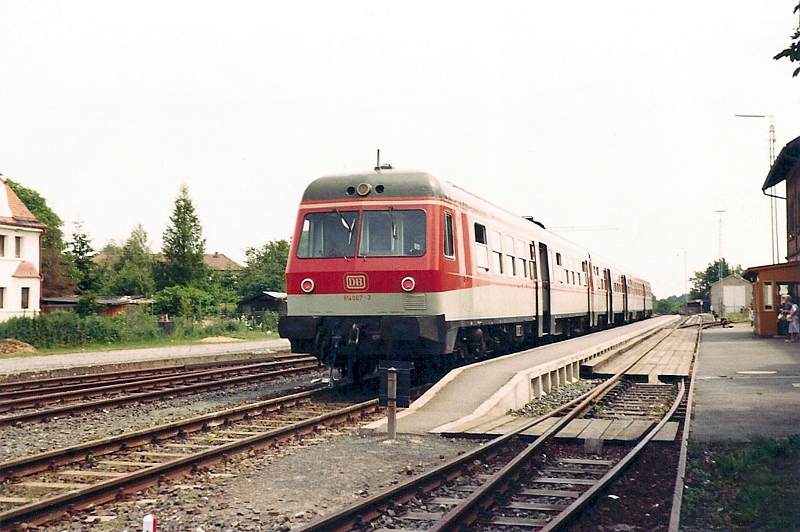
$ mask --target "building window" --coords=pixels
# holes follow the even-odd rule
[[[772,283],[768,282],[764,284],[764,310],[773,310],[773,298]]]
[[[22,237],[17,236],[16,238],[15,236],[15,257],[17,258],[21,258],[22,254]]]
[[[23,287],[21,290],[21,309],[25,309],[29,308],[29,302],[30,288],[28,287]]]

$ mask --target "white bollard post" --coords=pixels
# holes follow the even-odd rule
[[[143,525],[142,532],[156,532],[157,527],[155,515],[149,514],[144,517],[143,521]]]

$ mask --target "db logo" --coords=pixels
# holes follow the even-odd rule
[[[345,289],[351,291],[362,291],[367,289],[367,278],[366,274],[360,273],[351,273],[344,276]]]

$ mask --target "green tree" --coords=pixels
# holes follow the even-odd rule
[[[263,291],[286,291],[285,278],[285,273],[290,247],[287,240],[278,240],[267,243],[262,248],[250,248],[246,250],[246,261],[244,269],[238,275],[238,290],[241,295],[248,296]]]
[[[792,43],[785,49],[773,57],[776,60],[786,57],[792,62],[796,62],[800,61],[800,28],[794,30],[792,37]],[[793,71],[793,77],[797,77],[800,72],[800,66]],[[800,2],[794,8],[793,13],[800,11]]]
[[[176,315],[193,319],[199,319],[211,315],[215,315],[218,309],[213,296],[207,292],[196,287],[178,286],[172,286],[159,291],[153,296],[154,302],[154,311],[160,315],[166,314],[171,316]]]
[[[71,262],[73,266],[73,278],[76,282],[79,293],[83,294],[95,291],[98,287],[98,279],[97,267],[93,259],[96,255],[95,250],[91,247],[91,242],[87,234],[83,230],[81,222],[75,222],[75,231],[72,236],[72,241],[68,242],[69,250],[66,256],[71,257]]]
[[[195,285],[204,281],[207,277],[207,268],[203,260],[205,249],[205,241],[202,237],[202,228],[188,193],[188,187],[184,185],[180,188],[180,194],[176,199],[174,209],[170,219],[172,225],[167,228],[163,235],[163,262],[159,267],[161,271],[161,282],[164,287],[179,285],[186,286]]]
[[[72,295],[76,289],[76,285],[70,274],[70,266],[68,258],[64,254],[66,248],[63,238],[62,226],[63,222],[57,214],[49,208],[45,199],[37,192],[8,179],[6,182],[23,203],[40,222],[44,223],[47,227],[41,238],[41,256],[42,296],[51,296]]]
[[[108,295],[137,295],[150,296],[155,292],[154,269],[155,260],[147,242],[147,234],[141,225],[136,226],[122,248],[112,243],[104,248],[103,252],[106,257],[103,266],[103,272],[102,291]]]
[[[690,298],[708,300],[710,296],[710,286],[721,278],[723,279],[728,276],[734,274],[741,274],[743,271],[741,264],[732,269],[725,259],[725,257],[708,265],[705,271],[697,271],[694,276],[689,281],[693,283],[693,287],[690,292]]]

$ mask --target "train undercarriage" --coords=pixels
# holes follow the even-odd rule
[[[606,327],[606,323],[597,318],[595,327],[591,327],[589,317],[585,315],[553,317],[549,334],[542,334],[538,319],[518,319],[510,321],[446,322],[443,316],[401,317],[374,316],[356,317],[283,317],[279,326],[282,336],[290,339],[293,352],[309,352],[332,371],[331,381],[345,380],[357,382],[377,371],[380,360],[397,360],[413,362],[417,374],[438,373],[463,365],[583,334]]]

